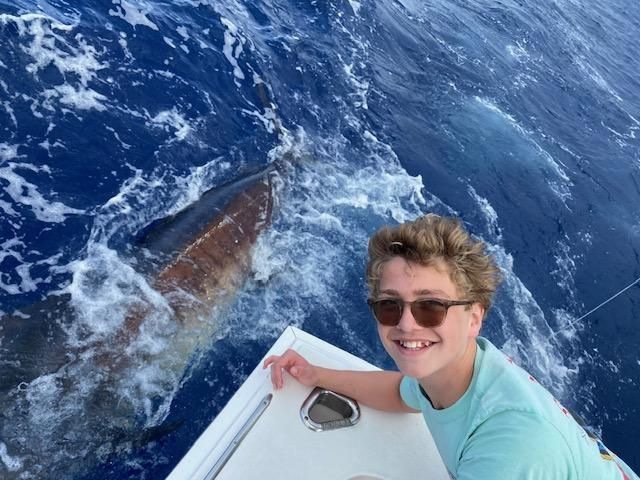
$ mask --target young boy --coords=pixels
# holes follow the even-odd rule
[[[370,407],[393,412],[422,412],[452,479],[463,480],[531,479],[548,480],[617,480],[638,478],[623,462],[608,451],[600,441],[586,433],[563,406],[530,375],[517,366],[479,333],[499,280],[499,272],[492,258],[486,254],[485,244],[470,237],[457,220],[430,214],[415,221],[381,229],[370,239],[367,272],[369,301],[381,341],[401,372],[362,372],[331,370],[311,364],[293,350],[266,359],[264,367],[271,366],[271,376],[275,389],[283,386],[283,369],[306,386],[316,385],[345,394]]]

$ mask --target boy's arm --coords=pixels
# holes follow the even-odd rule
[[[282,356],[271,356],[265,360],[263,367],[271,366],[271,378],[275,389],[283,387],[283,379],[282,372],[286,371],[299,382],[307,386],[317,386],[341,393],[356,400],[362,404],[379,410],[408,413],[417,411],[405,405],[400,395],[400,383],[403,377],[401,373],[388,371],[356,371],[328,369],[311,364],[294,350],[289,349]]]
[[[335,370],[316,367],[319,371],[319,375],[317,385],[324,388],[341,393],[355,399],[362,404],[380,410],[392,412],[417,412],[405,404],[400,395],[400,383],[403,376],[400,372],[384,371],[357,371]]]

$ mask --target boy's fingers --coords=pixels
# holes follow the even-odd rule
[[[271,381],[273,386],[277,389],[282,388],[283,384],[283,377],[282,373],[283,369],[288,371],[292,376],[297,377],[302,372],[298,364],[297,366],[297,353],[293,350],[289,349],[281,355],[272,355],[265,359],[263,363],[263,370],[270,366],[271,368]]]
[[[270,356],[264,360],[263,364],[263,368],[267,368],[267,367],[275,362],[278,358],[278,356],[274,355],[272,355]]]
[[[272,355],[266,358],[263,363],[263,368],[265,368],[271,364],[279,360],[285,360],[285,364],[286,363],[286,359],[290,356],[289,352],[291,350],[287,350],[286,352],[281,355]]]
[[[271,371],[271,376],[272,384],[275,388],[279,388],[279,386],[281,382],[281,369],[274,366],[272,366]]]

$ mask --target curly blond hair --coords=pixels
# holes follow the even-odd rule
[[[445,265],[452,281],[464,299],[480,303],[486,311],[490,308],[495,291],[501,279],[500,272],[494,260],[486,251],[485,243],[470,236],[457,218],[443,217],[433,214],[428,214],[415,220],[392,227],[387,226],[380,229],[370,238],[366,273],[370,299],[376,299],[379,294],[379,282],[384,265],[393,258],[399,256],[419,265],[432,266],[440,262]]]

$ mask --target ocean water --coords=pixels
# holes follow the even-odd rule
[[[460,215],[471,232],[487,241],[505,276],[483,332],[603,435],[606,444],[639,471],[640,287],[636,285],[583,320],[580,316],[640,277],[640,15],[636,0],[453,1],[137,0],[0,0],[0,386],[0,478],[33,479],[162,478],[167,475],[287,325],[295,325],[383,367],[393,366],[379,345],[366,305],[363,275],[367,237],[378,228],[431,212]],[[258,169],[281,162],[273,221],[253,246],[251,267],[241,286],[210,309],[198,329],[182,327],[175,322],[165,300],[153,287],[149,263],[138,241],[147,226],[192,204],[207,190],[229,184]],[[148,311],[138,337],[122,346],[113,342],[128,313],[142,305]],[[110,370],[99,360],[105,356],[129,358],[125,370]]]

